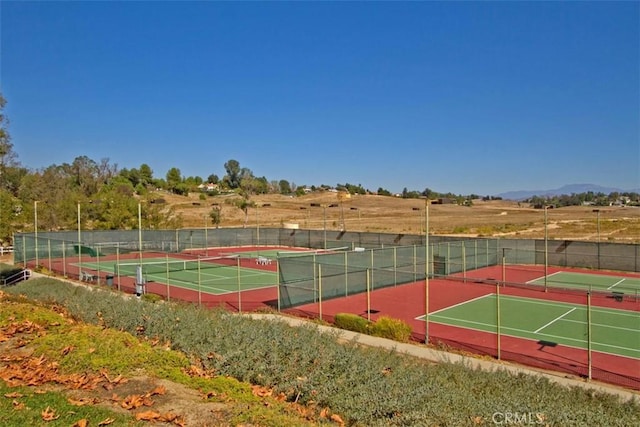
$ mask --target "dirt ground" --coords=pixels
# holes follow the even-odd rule
[[[279,195],[264,195],[252,196],[250,200],[254,205],[245,213],[233,204],[234,196],[219,196],[200,199],[198,193],[187,196],[161,195],[182,215],[185,227],[212,227],[209,212],[218,207],[221,211],[221,227],[282,227],[288,224],[294,224],[303,229],[320,229],[392,233],[423,234],[427,223],[425,200],[369,195],[355,195],[344,201],[339,201],[336,193],[318,192],[299,197],[291,197]],[[477,237],[544,238],[545,230],[549,239],[592,240],[640,243],[640,208],[609,206],[605,207],[579,206],[547,209],[546,220],[544,209],[536,209],[528,204],[511,201],[490,201],[474,200],[472,206],[460,206],[452,204],[429,204],[428,227],[431,234]]]

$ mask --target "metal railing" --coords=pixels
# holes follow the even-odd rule
[[[5,286],[12,285],[22,281],[27,280],[31,277],[31,270],[27,269],[25,269],[3,279],[2,280],[2,285]]]

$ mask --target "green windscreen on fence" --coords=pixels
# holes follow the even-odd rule
[[[280,307],[286,308],[330,298],[345,297],[352,294],[366,292],[385,287],[410,283],[425,279],[427,270],[427,251],[425,246],[414,245],[372,249],[359,249],[343,252],[314,254],[287,258],[279,258]],[[498,264],[497,245],[495,240],[448,242],[429,245],[428,258],[429,277],[444,276],[472,269]]]

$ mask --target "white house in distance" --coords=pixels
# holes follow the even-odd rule
[[[198,189],[202,191],[214,191],[219,189],[219,188],[218,184],[208,183],[203,183],[199,185],[198,184]]]

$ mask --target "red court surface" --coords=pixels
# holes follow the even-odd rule
[[[374,320],[381,316],[387,316],[405,321],[413,328],[412,339],[423,342],[428,331],[429,343],[450,350],[497,357],[498,339],[496,334],[430,322],[427,330],[426,321],[417,319],[424,315],[427,298],[430,312],[432,312],[496,292],[496,285],[475,282],[471,279],[465,282],[431,278],[427,297],[425,281],[375,290],[369,294],[360,294],[323,301],[321,309],[319,303],[301,305],[288,311],[296,315],[319,318],[321,313],[323,320],[331,322],[336,313],[352,313]],[[588,376],[588,352],[584,349],[559,345],[555,347],[544,346],[533,340],[500,335],[500,359],[543,369],[562,372],[584,378]],[[592,352],[592,379],[640,390],[640,360],[611,354]],[[520,287],[500,286],[500,294],[586,305],[585,292],[546,292],[540,287]],[[640,319],[640,301],[617,301],[608,295],[593,295],[591,303],[596,306],[636,311]],[[492,271],[486,271],[481,274],[485,280]],[[628,344],[640,347],[640,342]]]

